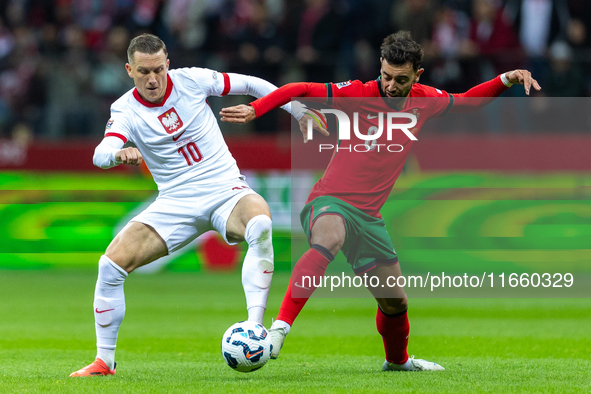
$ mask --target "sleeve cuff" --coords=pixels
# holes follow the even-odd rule
[[[257,110],[256,99],[255,102],[251,102],[250,104],[247,104],[254,108],[255,113],[255,117],[258,118],[259,118],[259,115]]]
[[[506,75],[506,73],[502,73],[500,77],[502,82],[505,86],[509,88],[510,87],[513,85],[507,78]]]
[[[291,104],[291,113],[294,118],[299,121],[304,116],[306,112],[306,108],[303,104],[298,101],[292,101]]]
[[[121,164],[121,161],[116,159],[116,155],[120,150],[121,149],[116,149],[111,152],[110,153],[110,158],[111,162],[117,164]]]

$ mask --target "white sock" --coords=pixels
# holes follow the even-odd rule
[[[267,215],[258,215],[250,220],[246,226],[245,235],[245,239],[248,244],[248,249],[244,259],[242,270],[242,282],[244,289],[246,298],[248,314],[248,320],[256,322],[264,325],[263,319],[274,268],[272,237],[272,221]]]
[[[100,358],[110,369],[114,369],[115,362],[114,359],[115,353],[115,349],[109,349],[97,347],[97,358]]]
[[[284,321],[280,320],[275,320],[272,325],[271,328],[272,329],[279,328],[283,328],[286,330],[286,334],[288,334],[291,328],[291,325]]]
[[[261,324],[264,325],[264,319],[265,307],[257,306],[249,308],[248,309],[248,319],[246,320],[256,322]]]
[[[95,290],[94,307],[95,325],[97,340],[97,357],[102,359],[110,369],[114,369],[114,357],[118,332],[120,326],[125,314],[125,303],[123,285],[128,273],[103,254],[99,261],[99,272]]]

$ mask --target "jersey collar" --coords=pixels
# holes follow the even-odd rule
[[[167,85],[165,94],[163,99],[161,103],[157,104],[148,102],[143,99],[140,95],[137,89],[137,86],[133,91],[133,95],[136,99],[139,102],[143,105],[147,107],[153,108],[154,107],[162,107],[166,102],[170,95],[172,91],[173,85],[173,83],[169,75],[167,73]]]

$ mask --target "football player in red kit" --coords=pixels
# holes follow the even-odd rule
[[[222,121],[237,123],[246,123],[290,101],[292,97],[326,97],[326,104],[343,108],[341,98],[374,98],[366,101],[357,99],[355,111],[366,114],[357,116],[359,130],[368,130],[378,122],[376,114],[380,109],[375,107],[376,98],[384,98],[390,110],[413,115],[417,123],[403,133],[388,133],[389,142],[384,131],[378,140],[368,141],[352,133],[349,140],[341,140],[323,176],[313,187],[301,215],[302,226],[308,237],[310,248],[296,263],[279,314],[270,331],[273,342],[272,358],[277,358],[285,338],[297,316],[316,287],[302,281],[303,277],[318,279],[311,283],[319,283],[329,264],[341,250],[357,275],[366,273],[378,277],[381,283],[386,283],[388,278],[402,275],[398,259],[386,230],[380,211],[401,171],[415,136],[428,118],[443,116],[447,112],[467,112],[482,107],[504,92],[513,84],[523,84],[527,95],[532,87],[537,90],[542,89],[528,70],[512,70],[472,88],[461,94],[453,94],[417,83],[424,70],[421,66],[423,51],[407,32],[401,31],[385,38],[381,47],[381,70],[378,79],[369,82],[353,81],[338,83],[291,83],[249,104],[226,108],[221,111]],[[445,369],[439,364],[407,356],[409,325],[407,313],[407,298],[402,287],[392,287],[387,290],[366,286],[378,303],[376,322],[378,332],[382,335],[385,351],[384,371],[441,371]],[[392,143],[401,147],[395,155],[382,147]],[[351,148],[366,143],[362,154],[350,154]],[[321,121],[320,131],[327,136],[326,123]],[[303,132],[305,125],[300,121]]]

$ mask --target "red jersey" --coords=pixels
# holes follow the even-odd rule
[[[380,88],[380,79],[364,83],[357,81],[342,82],[337,84],[301,83],[289,84],[251,103],[257,117],[291,100],[292,97],[326,97],[328,106],[341,107],[346,104],[346,112],[358,112],[358,129],[361,134],[371,134],[371,128],[377,129],[378,113],[391,112],[402,112],[415,115],[417,123],[410,131],[415,137],[427,119],[434,117],[440,117],[454,107],[454,112],[464,112],[476,109],[488,103],[507,89],[499,77],[479,85],[462,94],[450,94],[444,91],[416,83],[412,87],[403,107],[391,107],[393,99],[379,100],[384,96]],[[387,199],[396,180],[400,174],[414,141],[401,130],[392,131],[390,140],[384,129],[372,149],[359,153],[354,147],[364,143],[369,149],[374,142],[361,139],[351,132],[349,140],[340,140],[335,148],[335,152],[324,174],[311,190],[307,202],[321,196],[334,196],[348,203],[373,217],[381,218],[380,210]],[[341,101],[347,98],[379,98],[371,100],[365,100]],[[388,151],[387,146],[398,147],[398,151]]]
[[[333,156],[324,174],[311,190],[307,203],[318,197],[327,195],[339,198],[371,216],[381,218],[380,210],[387,199],[396,180],[399,177],[414,141],[400,130],[393,130],[391,140],[387,139],[386,129],[375,142],[359,139],[352,131],[350,140],[340,140]],[[409,113],[417,116],[417,125],[409,131],[416,136],[427,119],[445,114],[453,104],[453,96],[443,91],[415,83],[412,88],[402,108],[389,108],[384,100],[354,100],[358,104],[354,110],[359,113],[358,120],[359,131],[363,134],[370,134],[379,127],[378,113],[392,111]],[[327,84],[328,105],[331,97],[338,98],[331,103],[338,108],[346,105],[347,112],[353,111],[347,104],[349,100],[340,105],[339,97],[383,97],[379,85],[379,79],[365,83],[355,81],[337,84]],[[361,144],[375,149],[361,152],[354,149]],[[437,98],[428,100],[419,98],[425,97]]]

